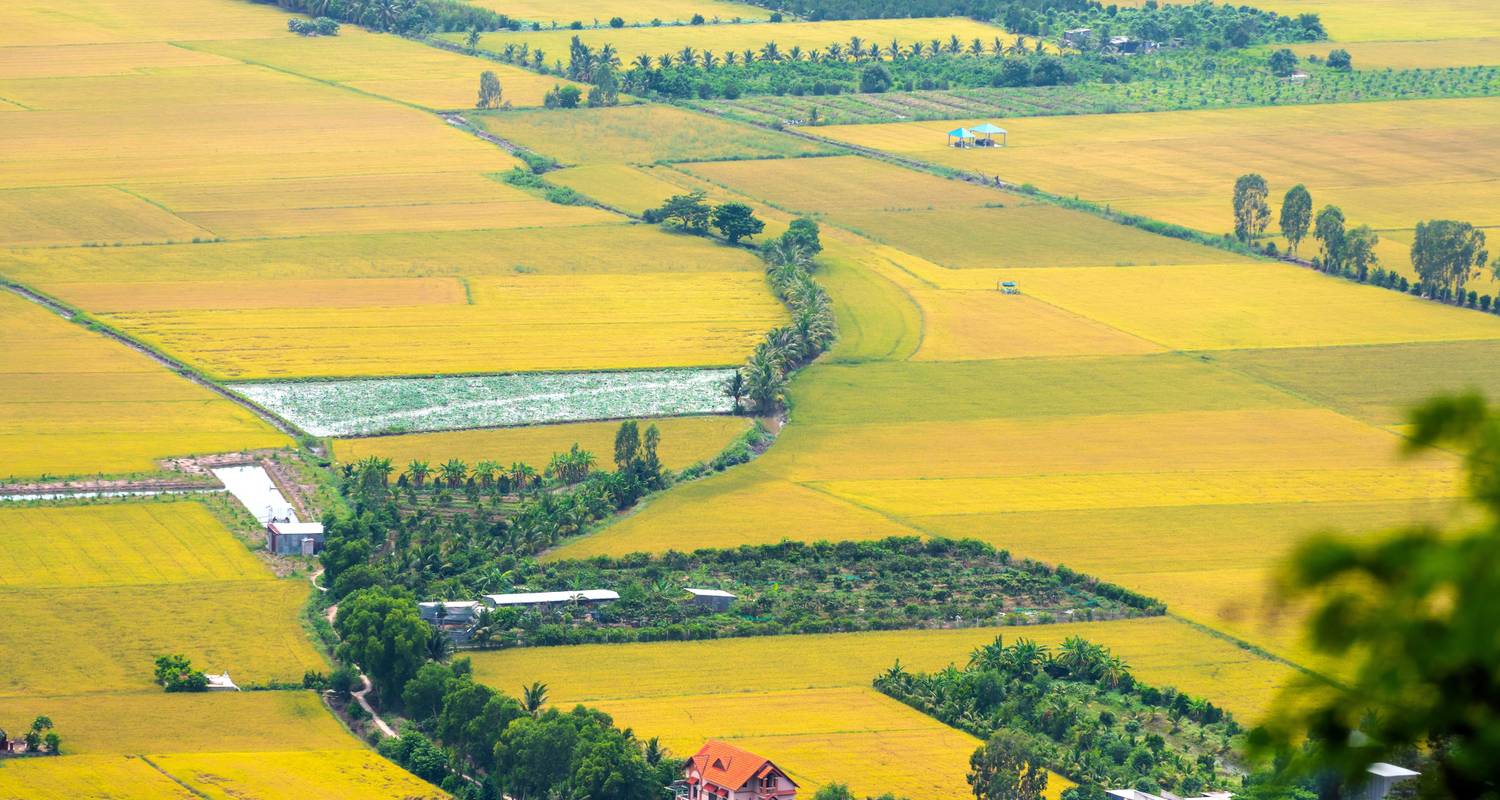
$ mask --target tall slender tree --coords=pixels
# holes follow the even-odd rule
[[[1280,229],[1288,244],[1292,253],[1296,254],[1301,241],[1305,239],[1312,223],[1312,199],[1309,192],[1303,184],[1297,184],[1286,192],[1281,209],[1279,223]]]

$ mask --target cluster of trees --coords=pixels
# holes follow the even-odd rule
[[[311,20],[294,17],[288,20],[288,31],[304,36],[337,36],[340,26],[337,21],[329,17],[323,16]]]
[[[812,276],[816,265],[815,258],[822,249],[818,224],[808,217],[793,220],[785,234],[761,247],[761,254],[773,292],[787,307],[791,316],[791,324],[770,331],[742,367],[732,375],[725,389],[737,408],[761,415],[775,413],[784,406],[787,382],[793,372],[814,359],[830,346],[836,336],[836,323],[830,298]]]
[[[737,245],[743,239],[756,235],[764,230],[764,222],[755,217],[752,209],[744,203],[732,202],[712,206],[706,202],[706,192],[696,191],[687,194],[672,196],[659,207],[646,210],[643,215],[643,220],[652,224],[664,224],[697,235],[708,235],[711,228],[716,229],[732,245]]]
[[[1500,309],[1488,295],[1482,296],[1466,288],[1469,281],[1478,277],[1489,260],[1485,233],[1468,222],[1435,220],[1417,223],[1410,253],[1412,265],[1420,280],[1415,284],[1393,270],[1382,269],[1375,249],[1380,237],[1366,224],[1349,229],[1344,213],[1338,206],[1326,205],[1314,215],[1312,198],[1305,186],[1299,184],[1286,191],[1279,215],[1279,228],[1294,256],[1310,232],[1321,250],[1311,264],[1320,271],[1379,286],[1488,311]],[[1233,195],[1234,232],[1237,239],[1248,244],[1264,234],[1272,217],[1265,178],[1254,173],[1241,176],[1236,182]],[[1275,254],[1275,243],[1269,243],[1266,252]],[[1500,261],[1494,267],[1500,276]]]
[[[477,28],[481,30],[519,29],[520,23],[504,15],[458,0],[251,0],[260,3],[272,3],[286,10],[303,13],[314,18],[325,18],[364,26],[374,30],[410,35],[419,35],[437,32],[456,32]]]
[[[875,679],[875,688],[948,724],[987,740],[999,734],[1012,751],[1028,754],[1027,764],[1051,768],[1086,786],[1192,793],[1223,784],[1220,757],[1231,752],[1231,741],[1241,730],[1224,710],[1203,699],[1139,683],[1122,660],[1103,647],[1072,636],[1055,651],[1024,639],[1006,646],[1000,638],[974,650],[964,670],[951,666],[935,674],[909,673],[898,663]],[[980,800],[1013,796],[994,792],[994,786],[1013,786],[1016,773],[994,762],[998,753],[977,752],[971,779]]]
[[[62,738],[54,729],[54,725],[49,716],[39,714],[33,721],[28,729],[21,737],[19,741],[23,743],[28,754],[35,754],[62,755],[61,746]],[[10,741],[8,733],[0,727],[0,744]]]
[[[961,16],[998,23],[1012,31],[1041,36],[1056,36],[1069,29],[1091,28],[1097,33],[1109,32],[1101,38],[1107,42],[1110,35],[1126,35],[1154,42],[1177,38],[1190,45],[1242,47],[1269,42],[1315,41],[1327,38],[1318,14],[1286,16],[1245,5],[1217,4],[1207,0],[1188,5],[1147,0],[1139,6],[1100,3],[1096,0],[750,0],[756,4],[813,20]]]
[[[320,557],[334,600],[362,588],[380,585],[399,586],[425,596],[474,596],[504,584],[503,572],[494,566],[503,555],[529,555],[584,531],[593,524],[631,506],[648,493],[665,487],[673,479],[656,454],[661,435],[653,424],[642,432],[635,421],[626,421],[616,431],[614,471],[598,471],[594,454],[577,447],[555,455],[543,471],[519,462],[506,466],[495,460],[482,460],[472,467],[457,458],[435,466],[414,459],[393,482],[394,465],[387,459],[372,457],[344,467],[340,490],[351,503],[352,515],[325,518],[325,548]]]
[[[155,659],[155,682],[170,693],[183,692],[202,692],[207,690],[208,682],[205,673],[193,668],[189,659],[181,655],[164,655]]]
[[[483,612],[472,641],[486,647],[703,639],[748,636],[1051,622],[1060,619],[1101,619],[1165,613],[1161,602],[1066,569],[1012,557],[980,541],[894,537],[877,541],[804,544],[799,542],[654,555],[642,553],[621,557],[539,563],[529,559],[504,558],[497,566],[509,580],[498,591],[539,591],[565,587],[603,587],[619,591],[620,600],[601,606],[573,605],[546,612],[503,609]],[[726,611],[694,604],[683,589],[688,586],[725,589],[738,597]]]
[[[475,682],[467,659],[449,663],[450,652],[441,644],[447,640],[420,619],[415,599],[403,590],[375,587],[353,593],[341,603],[333,624],[341,639],[335,654],[341,661],[358,666],[370,677],[383,710],[399,711],[410,720],[399,737],[381,742],[380,753],[464,800],[543,800],[550,797],[589,797],[595,800],[660,800],[663,787],[676,778],[676,763],[656,741],[638,742],[630,731],[616,728],[607,714],[580,706],[566,712],[544,708],[547,688],[542,683],[525,687],[519,700]]]

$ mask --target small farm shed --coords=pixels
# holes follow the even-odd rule
[[[419,603],[419,613],[422,619],[430,624],[443,626],[472,624],[477,619],[481,609],[481,603],[477,601],[431,601]]]
[[[715,611],[726,611],[736,599],[736,595],[723,590],[694,588],[685,589],[691,597],[691,602],[697,606],[711,609]]]
[[[1418,772],[1384,762],[1377,762],[1368,766],[1366,772],[1370,776],[1367,782],[1351,791],[1345,791],[1343,795],[1353,800],[1384,800],[1392,790],[1397,782],[1419,776]]]
[[[979,146],[996,146],[994,137],[998,134],[1000,138],[999,146],[1003,147],[1007,145],[1007,130],[990,123],[985,123],[970,130],[972,133],[985,137],[978,140],[974,143]]]
[[[325,542],[323,525],[316,523],[286,522],[274,521],[267,524],[268,542],[268,549],[279,555],[295,555],[312,556],[322,551]]]
[[[227,671],[221,674],[205,673],[207,681],[207,691],[214,692],[233,691],[237,692],[241,690],[231,679]]]
[[[795,800],[798,786],[789,776],[768,759],[721,741],[710,740],[688,760],[683,770],[687,800]]]
[[[620,599],[618,593],[611,590],[592,589],[588,590],[494,594],[484,595],[482,601],[491,608],[516,607],[543,610],[555,608],[575,602],[581,605],[596,605],[614,601]]]

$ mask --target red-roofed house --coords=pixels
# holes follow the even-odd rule
[[[710,740],[689,760],[685,768],[685,778],[688,785],[687,800],[794,800],[798,785],[769,760],[721,741]]]

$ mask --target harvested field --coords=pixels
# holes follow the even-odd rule
[[[488,459],[510,463],[515,461],[540,466],[547,464],[553,453],[566,451],[574,443],[603,459],[612,452],[614,436],[619,422],[609,421],[390,436],[339,440],[334,443],[334,455],[340,462],[351,463],[372,455],[388,458],[399,468],[415,459],[438,463],[457,458],[471,464]],[[658,452],[665,467],[677,470],[714,457],[737,437],[749,429],[751,421],[745,417],[707,416],[666,418],[642,421],[643,425],[655,425],[663,434]]]

